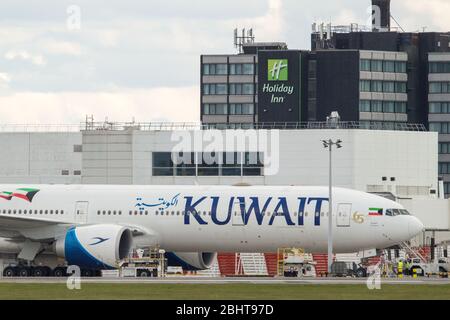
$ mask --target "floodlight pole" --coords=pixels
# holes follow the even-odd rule
[[[338,148],[342,147],[341,145],[342,141],[338,140],[335,142],[330,139],[328,140],[323,140],[324,147],[329,149],[329,202],[328,225],[328,236],[327,234],[328,242],[328,274],[331,275],[331,268],[333,260],[333,213],[332,190],[332,149],[334,145]]]
[[[333,145],[331,139],[329,141],[329,206],[328,229],[328,272],[329,276],[331,273],[331,269],[333,257],[333,216],[332,193],[332,147]]]

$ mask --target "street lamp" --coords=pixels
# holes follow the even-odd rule
[[[333,237],[332,230],[333,226],[332,193],[332,150],[334,145],[338,149],[342,148],[342,140],[333,141],[330,139],[328,140],[322,140],[324,147],[329,149],[329,205],[328,228],[328,274],[331,274],[331,268],[333,256]]]

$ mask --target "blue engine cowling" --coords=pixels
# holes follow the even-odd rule
[[[96,225],[75,227],[68,230],[64,238],[58,239],[55,243],[55,251],[58,256],[64,258],[69,265],[76,265],[81,268],[92,269],[115,269],[118,261],[128,256],[132,249],[133,243],[132,232],[128,229],[122,226],[121,225]]]
[[[169,266],[178,266],[182,267],[186,271],[193,271],[209,269],[212,265],[216,259],[218,253],[210,253],[196,252],[192,253],[180,252],[169,252],[165,254],[168,261],[167,262]]]

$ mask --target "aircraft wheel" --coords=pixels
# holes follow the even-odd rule
[[[81,276],[84,277],[93,277],[94,275],[94,274],[93,270],[87,269],[82,269],[81,272]]]
[[[54,277],[62,277],[66,276],[66,269],[62,267],[56,267],[53,271],[52,273]]]
[[[34,268],[33,268],[31,273],[33,277],[45,277],[45,269],[42,267],[36,267]]]
[[[3,276],[6,277],[13,277],[17,276],[17,269],[14,267],[6,267],[3,272]]]
[[[31,273],[31,271],[29,267],[21,267],[18,272],[18,276],[21,277],[30,277]]]

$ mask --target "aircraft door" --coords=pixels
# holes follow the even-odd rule
[[[350,221],[352,205],[350,204],[339,204],[337,210],[337,216],[336,214],[337,220],[337,226],[340,227],[349,227],[350,225]]]
[[[88,209],[89,203],[86,201],[77,201],[75,207],[75,221],[76,223],[85,224],[88,222]]]

